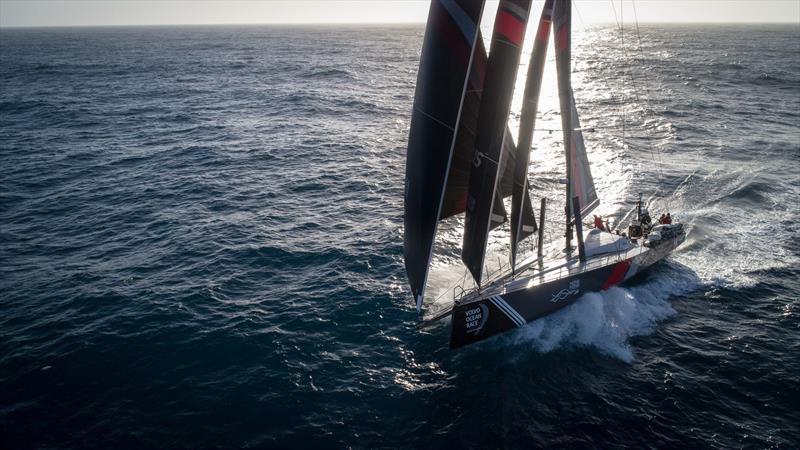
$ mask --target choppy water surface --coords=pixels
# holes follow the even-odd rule
[[[216,27],[1,30],[0,40],[0,448],[217,447],[594,447],[795,448],[800,440],[800,245],[800,112],[800,31],[796,26],[641,27],[641,53],[632,44],[623,52],[613,26],[576,31],[575,88],[586,136],[604,214],[620,218],[637,192],[674,195],[671,201],[655,200],[654,210],[668,208],[690,228],[688,240],[672,258],[629,286],[589,295],[566,310],[495,339],[451,353],[446,325],[421,332],[405,282],[402,259],[402,201],[405,147],[423,27]],[[547,80],[531,167],[534,198],[550,197],[549,228],[556,237],[561,156],[558,139],[555,84]],[[444,227],[435,274],[445,281],[458,258],[451,244],[460,239]],[[626,43],[638,43],[631,27]]]

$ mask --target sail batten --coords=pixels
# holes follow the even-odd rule
[[[499,174],[504,167],[503,143],[506,139],[506,129],[515,79],[531,0],[502,0],[499,5],[495,19],[491,45],[478,116],[474,153],[468,186],[462,254],[462,260],[480,287],[488,235],[492,225],[499,223],[491,218],[499,183]]]
[[[433,0],[430,6],[419,69],[407,151],[404,223],[404,256],[407,275],[418,309],[422,306],[424,292],[438,221],[440,215],[458,127],[478,37],[478,30],[484,2],[464,0]]]

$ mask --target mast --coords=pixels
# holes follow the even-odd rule
[[[484,260],[489,231],[493,221],[493,206],[498,187],[498,173],[504,165],[504,155],[501,150],[506,136],[505,130],[510,108],[513,91],[531,0],[501,0],[495,20],[483,92],[478,117],[474,155],[469,182],[462,253],[462,260],[470,271],[479,287],[481,283]]]
[[[528,164],[542,81],[548,43],[551,27],[553,0],[546,0],[540,17],[531,58],[529,63],[521,113],[516,163],[514,170],[514,179],[512,199],[511,228],[511,268],[515,268],[517,249],[517,244],[531,233],[536,231],[536,225],[534,220],[532,229],[527,234],[523,224],[524,214],[522,213],[526,206],[530,207],[530,200],[527,192],[527,178]]]
[[[430,7],[417,80],[415,98],[408,140],[404,204],[404,256],[406,271],[418,311],[421,309],[434,241],[456,140],[456,135],[477,40],[479,35],[478,30],[484,2],[467,0],[432,0]]]
[[[566,190],[565,219],[566,230],[565,235],[566,244],[565,251],[570,253],[572,236],[571,217],[571,209],[572,193],[571,185],[572,171],[571,150],[572,142],[571,71],[571,30],[571,0],[555,0],[553,16],[554,30],[554,38],[556,50],[556,66],[562,125],[566,162]]]

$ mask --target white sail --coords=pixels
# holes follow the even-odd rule
[[[573,94],[571,97],[571,106],[572,116],[571,120],[572,130],[571,136],[570,161],[571,166],[570,191],[572,196],[577,196],[579,200],[581,216],[584,217],[600,204],[596,193],[583,138],[578,114]],[[574,216],[570,202],[570,217]]]

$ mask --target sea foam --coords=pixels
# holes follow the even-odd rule
[[[549,352],[555,349],[573,345],[595,348],[602,353],[627,362],[633,361],[634,355],[629,343],[631,337],[649,334],[654,330],[654,325],[677,314],[669,302],[671,296],[683,294],[697,288],[701,284],[693,272],[682,266],[670,264],[649,280],[640,285],[625,287],[613,287],[605,291],[589,293],[584,295],[571,305],[553,314],[534,321],[507,338],[513,345],[530,344],[538,351]]]

